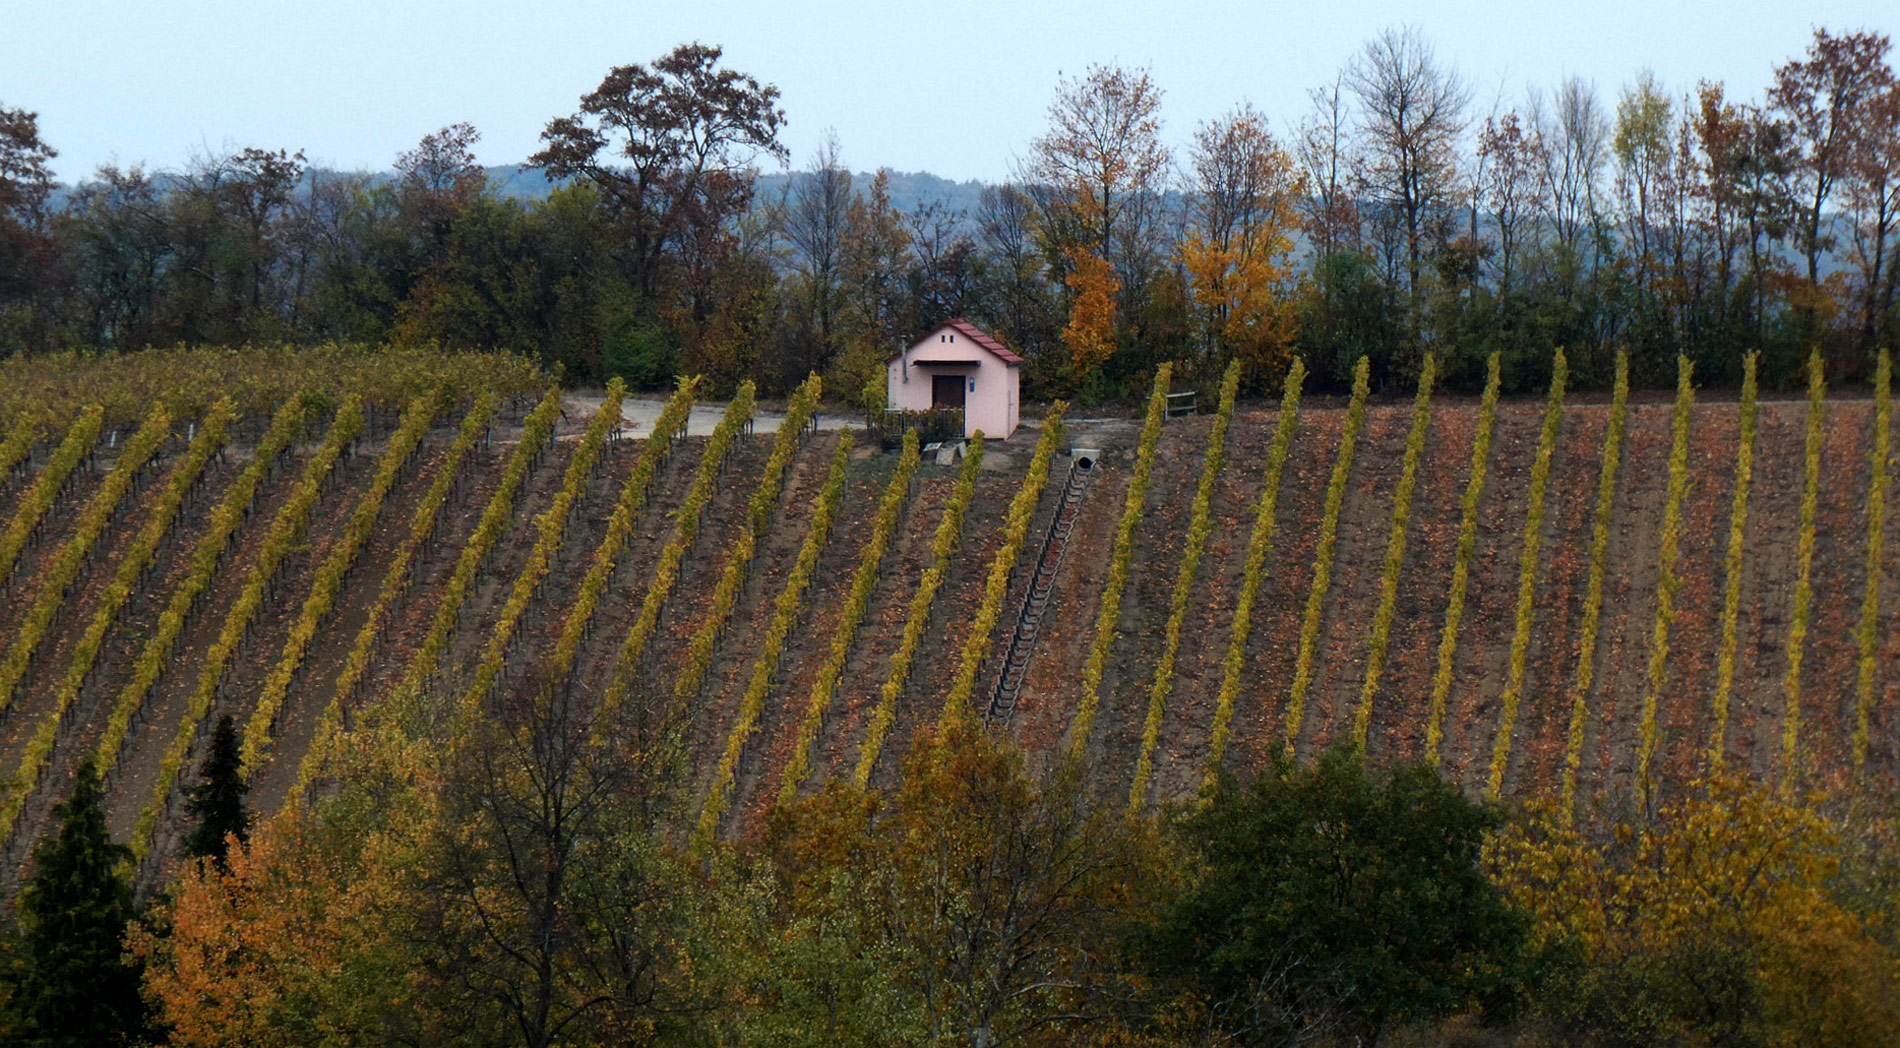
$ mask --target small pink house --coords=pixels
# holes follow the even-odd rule
[[[937,407],[961,408],[964,412],[964,436],[971,436],[980,429],[987,438],[1002,439],[1012,434],[1020,419],[1020,374],[1023,358],[968,321],[958,318],[946,322],[890,357],[887,366],[887,405],[891,410],[922,411]]]

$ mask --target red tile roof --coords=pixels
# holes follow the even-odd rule
[[[946,328],[953,330],[963,335],[971,341],[1009,364],[1022,364],[1024,358],[1012,351],[993,337],[965,319],[958,316],[928,333],[933,334]],[[922,339],[912,343],[912,347],[922,344]],[[888,359],[895,360],[901,354],[894,354]]]

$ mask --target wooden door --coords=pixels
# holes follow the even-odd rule
[[[932,403],[934,408],[954,408],[961,409],[965,407],[966,395],[965,377],[960,375],[934,375],[932,383]]]

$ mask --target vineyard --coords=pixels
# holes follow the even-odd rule
[[[220,716],[238,725],[254,808],[271,811],[322,793],[335,746],[384,711],[440,710],[452,733],[504,706],[578,697],[605,710],[636,702],[678,715],[689,806],[678,832],[698,846],[755,829],[772,808],[834,779],[889,789],[912,738],[953,717],[977,717],[1022,745],[1033,768],[1078,767],[1099,796],[1140,810],[1192,797],[1221,772],[1356,741],[1375,759],[1431,760],[1476,795],[1561,797],[1573,813],[1671,791],[1716,764],[1839,788],[1900,773],[1900,607],[1885,507],[1892,450],[1885,361],[1870,396],[1829,391],[1817,366],[1804,396],[1758,396],[1751,357],[1742,394],[1698,390],[1685,359],[1675,397],[1629,397],[1623,362],[1613,396],[1567,397],[1561,356],[1545,396],[1500,400],[1495,361],[1482,399],[1434,394],[1431,362],[1406,397],[1372,397],[1363,366],[1349,396],[1319,396],[1295,366],[1282,397],[1239,401],[1233,372],[1197,417],[1165,418],[1172,375],[1162,367],[1140,418],[1116,425],[1064,420],[1060,404],[1007,440],[974,441],[955,463],[814,426],[821,385],[800,386],[775,433],[755,432],[752,389],[743,387],[711,437],[683,436],[695,386],[682,385],[649,433],[624,428],[619,385],[584,410],[514,360],[395,358],[359,368],[334,351],[305,360],[288,353],[217,395],[219,358],[172,360],[110,381],[85,357],[14,369],[0,408],[0,834],[8,889],[82,759],[104,771],[114,836],[131,844],[149,883],[165,873],[185,828],[183,791]],[[1061,511],[1063,550],[1030,618],[1030,586]],[[1013,702],[991,705],[1013,650]],[[1101,449],[1085,468],[1069,450]]]

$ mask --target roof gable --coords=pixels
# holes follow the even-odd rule
[[[1024,359],[1001,343],[1001,342],[963,318],[959,317],[945,322],[909,344],[909,349],[914,349],[929,342],[933,336],[947,332],[952,332],[962,335],[972,343],[1011,365],[1020,365]],[[896,360],[900,354],[893,354],[888,360]]]

